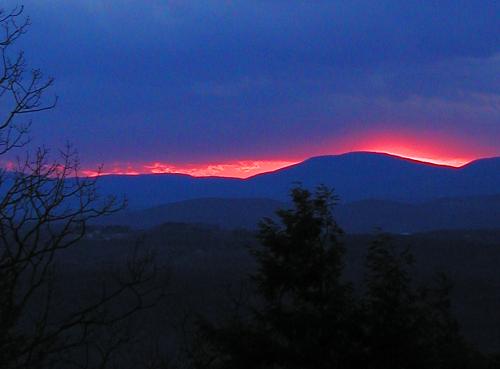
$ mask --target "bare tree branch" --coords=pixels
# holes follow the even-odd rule
[[[134,338],[129,324],[138,312],[155,306],[164,295],[164,283],[157,283],[160,271],[154,264],[154,254],[141,253],[138,246],[133,252],[123,270],[113,281],[111,288],[102,287],[101,295],[63,314],[55,305],[56,258],[61,251],[77,245],[85,236],[90,220],[117,212],[125,206],[125,202],[114,197],[103,197],[97,192],[96,182],[98,178],[80,178],[78,153],[69,145],[54,158],[45,148],[18,158],[14,168],[0,169],[0,364],[5,369],[24,368],[106,368],[111,366],[119,349]],[[0,10],[0,156],[26,145],[31,121],[21,121],[21,117],[55,108],[57,96],[47,102],[45,95],[55,81],[51,78],[45,78],[39,69],[28,70],[22,51],[14,53],[12,46],[28,29],[31,20],[23,17],[23,6],[8,12]]]

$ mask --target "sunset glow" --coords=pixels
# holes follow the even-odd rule
[[[456,167],[460,167],[467,164],[474,159],[456,158],[441,158],[429,156],[422,156],[409,150],[378,150],[368,150],[370,151],[379,152],[397,156],[417,161],[438,165]]]
[[[106,165],[101,173],[96,170],[84,170],[80,173],[85,176],[92,177],[100,175],[129,175],[134,176],[148,174],[184,174],[196,177],[216,177],[247,178],[259,174],[274,171],[301,162],[302,160],[297,161],[240,161],[232,163],[225,163],[203,164],[198,165],[192,164],[185,166],[167,164],[158,162],[139,165],[128,165],[121,167],[118,164],[107,170]],[[381,149],[363,150],[393,155],[408,159],[415,160],[432,164],[459,167],[468,163],[475,159],[455,158],[439,158],[416,153],[408,150],[400,150],[396,149]]]
[[[81,173],[86,176],[109,175],[130,175],[153,174],[184,174],[196,177],[208,177],[213,176],[222,177],[247,178],[254,175],[279,169],[296,163],[296,161],[266,161],[258,160],[256,161],[238,161],[226,163],[196,164],[178,165],[166,163],[158,162],[131,165],[131,164],[124,165],[116,164],[110,167],[104,166],[103,171],[100,173],[94,170],[85,170]]]
[[[427,135],[421,134],[417,137],[413,134],[409,133],[375,133],[357,137],[349,141],[354,142],[349,147],[349,151],[364,151],[385,153],[419,161],[440,165],[459,167],[477,159],[496,155],[496,152],[485,147],[476,147],[471,143],[465,144],[459,140],[449,137],[432,134]]]
[[[490,149],[475,147],[471,144],[465,145],[458,141],[448,137],[441,137],[437,135],[427,136],[421,135],[416,138],[410,134],[400,133],[381,133],[358,135],[354,137],[346,138],[341,142],[305,150],[300,156],[281,160],[240,160],[220,162],[204,163],[175,164],[161,161],[141,163],[112,163],[104,165],[101,175],[131,175],[154,174],[184,174],[196,177],[208,177],[212,176],[221,177],[246,178],[259,174],[277,170],[300,162],[314,156],[327,155],[338,155],[351,152],[369,152],[384,153],[404,158],[437,165],[460,167],[480,158],[495,156],[497,153]],[[85,176],[96,176],[100,174],[96,171],[88,169],[81,172]]]

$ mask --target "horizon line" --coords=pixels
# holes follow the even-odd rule
[[[321,157],[337,157],[352,154],[373,154],[384,155],[403,160],[413,162],[418,164],[455,169],[459,169],[468,165],[478,160],[487,159],[489,157],[470,159],[435,159],[409,155],[403,155],[388,151],[355,150],[337,154],[329,154],[312,156],[304,159],[295,161],[285,160],[236,160],[232,162],[209,164],[189,164],[184,167],[175,165],[158,162],[147,163],[137,166],[132,166],[128,165],[126,169],[118,167],[110,171],[82,170],[81,173],[86,177],[109,176],[131,176],[164,175],[168,174],[189,176],[195,178],[208,178],[249,179],[253,177],[275,172],[287,168],[300,164],[308,160]],[[223,172],[229,173],[225,176]]]

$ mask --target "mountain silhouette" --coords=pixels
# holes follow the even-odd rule
[[[137,229],[144,229],[151,228],[166,223],[185,223],[215,225],[222,228],[231,229],[239,228],[254,229],[263,217],[273,217],[276,211],[281,208],[286,207],[287,203],[269,199],[233,199],[211,198],[202,198],[200,199],[188,200],[171,203],[147,209],[134,211],[127,211],[108,218],[104,219],[107,224],[116,224],[127,225]]]
[[[417,204],[380,200],[365,200],[337,205],[334,211],[337,220],[342,228],[349,233],[371,233],[378,228],[388,232],[401,234],[433,231],[437,230],[482,229],[497,229],[500,224],[500,195],[459,198],[445,198]],[[106,224],[122,224],[137,229],[147,229],[166,223],[184,223],[213,225],[226,229],[256,229],[260,220],[265,217],[274,217],[277,209],[289,207],[288,203],[267,199],[238,199],[204,198],[177,202],[142,210],[127,211],[105,219]]]
[[[214,177],[199,178],[181,174],[163,174],[132,176],[104,176],[98,181],[101,192],[105,194],[122,194],[127,196],[131,209],[143,209],[174,202],[204,198],[263,198],[286,202],[290,188],[299,183],[310,189],[322,183],[334,188],[343,203],[366,200],[379,200],[412,203],[418,203],[442,198],[484,196],[500,194],[500,158],[482,159],[460,168],[430,164],[381,153],[356,152],[340,155],[315,157],[285,168],[245,179]]]

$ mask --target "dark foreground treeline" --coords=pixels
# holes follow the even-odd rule
[[[499,368],[496,352],[500,351],[500,241],[499,231],[448,232],[414,235],[344,235],[334,221],[334,198],[326,188],[313,193],[299,188],[292,191],[293,209],[279,211],[277,220],[263,220],[258,233],[241,230],[229,231],[201,225],[169,224],[147,231],[135,232],[121,226],[88,229],[83,239],[70,247],[56,250],[49,264],[50,275],[37,285],[25,277],[21,284],[23,288],[10,292],[24,297],[29,292],[27,307],[15,296],[4,294],[14,282],[5,274],[0,279],[4,286],[0,309],[1,326],[0,359],[2,368],[482,368]]]
[[[278,211],[279,223],[267,218],[262,222],[258,236],[261,246],[251,250],[257,261],[257,270],[251,275],[249,293],[236,299],[234,312],[215,323],[201,320],[197,325],[191,358],[194,367],[205,368],[448,368],[478,368],[495,366],[495,358],[480,354],[465,340],[451,307],[451,284],[445,275],[437,274],[433,284],[419,285],[413,281],[410,268],[414,260],[409,250],[397,251],[383,235],[372,242],[365,258],[362,279],[355,290],[353,282],[344,278],[345,249],[340,239],[342,232],[335,221],[331,210],[335,200],[327,188],[319,188],[314,196],[308,191],[299,188],[292,191],[293,209]]]

